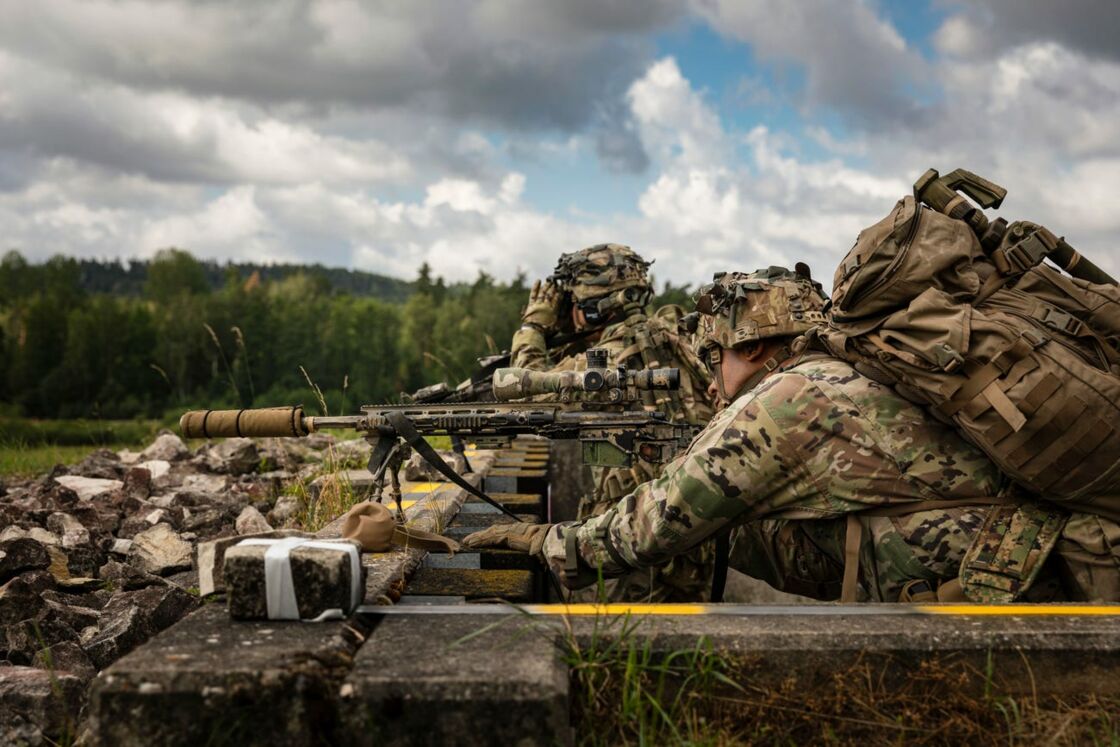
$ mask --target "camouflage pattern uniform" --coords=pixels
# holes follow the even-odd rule
[[[606,243],[562,256],[551,279],[577,304],[597,303],[619,320],[606,325],[592,345],[575,343],[559,350],[549,350],[544,330],[528,324],[517,331],[511,344],[511,366],[544,371],[586,370],[587,365],[584,353],[588,346],[608,350],[611,366],[623,365],[630,369],[674,367],[682,371],[679,391],[646,391],[645,407],[665,412],[673,421],[702,425],[712,418],[713,410],[706,391],[709,377],[687,341],[678,334],[679,307],[666,307],[649,316],[643,312],[651,292],[646,272],[649,264],[627,246]],[[634,572],[624,583],[607,584],[606,595],[609,601],[696,601],[709,592],[712,561],[712,549],[706,546],[666,562],[665,567]],[[581,500],[577,517],[582,520],[600,514],[642,483],[657,477],[662,466],[636,460],[630,468],[592,468],[594,492]]]
[[[563,583],[575,589],[595,581],[599,569],[606,578],[660,563],[732,526],[730,566],[782,590],[826,600],[838,598],[843,578],[847,516],[857,516],[862,533],[859,550],[859,600],[896,601],[908,583],[922,579],[936,585],[959,577],[962,563],[992,509],[983,499],[1006,493],[1007,481],[983,452],[888,388],[856,372],[849,364],[818,352],[800,353],[773,368],[768,360],[762,383],[750,382],[692,443],[688,451],[666,466],[661,477],[638,487],[606,513],[586,521],[552,526],[544,537],[541,553]],[[1075,514],[1065,521],[1050,561],[1023,598],[1028,602],[1061,599],[1120,600],[1120,526],[1099,517]],[[734,347],[757,324],[781,325],[782,313],[774,314],[774,277],[736,275],[723,278],[723,299],[697,303],[707,314],[699,338],[710,356],[714,347]],[[960,500],[963,506],[874,517],[861,513],[934,500]],[[979,595],[979,601],[1006,601],[1006,597]],[[748,304],[750,315],[726,309]]]
[[[642,485],[609,512],[584,523],[554,526],[544,544],[544,555],[562,579],[568,533],[575,533],[582,575],[567,582],[574,587],[593,581],[600,564],[606,577],[662,562],[729,526],[739,524],[732,536],[731,567],[786,591],[828,599],[838,598],[843,573],[845,514],[870,508],[936,499],[956,499],[994,495],[1001,485],[1001,475],[983,453],[883,386],[855,372],[847,363],[821,356],[812,356],[774,375],[719,414],[682,455],[665,467],[661,478]],[[935,510],[901,516],[865,518],[860,568],[863,599],[894,602],[908,580],[955,578],[960,560],[984,518],[986,507],[972,509]]]

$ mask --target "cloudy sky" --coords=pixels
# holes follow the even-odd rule
[[[100,257],[143,257],[172,244],[209,258],[283,262],[314,261],[410,278],[423,260],[451,279],[547,272],[560,252],[606,241],[626,242],[650,259],[659,278],[696,283],[714,271],[807,261],[828,277],[862,226],[881,218],[926,168],[969,168],[1011,189],[1002,214],[1044,221],[1107,268],[1120,269],[1113,245],[1120,225],[1120,4],[1110,0],[649,0],[309,1],[0,0],[0,225],[4,244],[38,261],[56,253]]]

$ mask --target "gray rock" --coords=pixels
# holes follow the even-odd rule
[[[21,576],[12,579],[0,587],[0,627],[5,627],[36,615],[43,609],[44,603],[38,591],[26,580]]]
[[[289,558],[298,611],[301,619],[312,619],[331,609],[342,609],[344,614],[350,612],[352,600],[352,565],[349,553],[341,549],[337,550],[314,547],[298,546],[291,550]],[[235,619],[268,619],[264,557],[268,546],[238,544],[228,549],[225,555],[224,574],[231,617]],[[361,602],[365,587],[364,568],[359,564],[359,596],[357,603]],[[337,543],[352,545],[360,551],[360,545],[357,541],[338,540]]]
[[[209,448],[206,458],[206,464],[209,469],[218,473],[238,475],[256,471],[260,465],[261,457],[254,442],[248,438],[228,438],[213,445]]]
[[[0,533],[0,543],[15,539],[29,538],[45,545],[58,545],[60,542],[59,538],[52,533],[42,528],[37,526],[29,528],[24,528],[16,525],[12,525],[4,528]]]
[[[153,459],[136,464],[132,469],[137,470],[148,470],[150,481],[154,482],[160,480],[170,473],[172,466],[169,461],[160,459]]]
[[[120,489],[123,485],[122,480],[86,477],[73,475],[63,475],[54,478],[59,484],[77,494],[78,498],[84,502],[106,493]]]
[[[191,566],[191,545],[183,540],[171,527],[165,524],[158,524],[134,536],[131,550],[130,561],[133,566],[142,571],[159,575],[164,575],[180,570],[188,570]]]
[[[83,701],[84,683],[80,677],[64,672],[51,672],[36,668],[17,666],[0,668],[0,742],[7,744],[39,744],[50,739],[52,743],[69,742],[76,733],[78,716]]]
[[[64,586],[57,589],[49,589],[42,591],[40,596],[44,602],[48,601],[64,605],[72,605],[97,610],[102,609],[113,593],[101,588],[91,591],[69,591]]]
[[[118,454],[106,449],[100,449],[91,453],[70,470],[74,474],[89,477],[115,480],[121,478],[126,468],[121,462]]]
[[[117,532],[118,538],[132,538],[158,524],[174,524],[175,515],[167,510],[147,504],[140,510],[132,514],[122,522]]]
[[[145,573],[130,565],[113,560],[109,560],[99,568],[98,576],[101,581],[111,583],[116,589],[134,590],[154,585],[161,585],[165,583],[161,577]]]
[[[271,531],[272,527],[261,513],[261,512],[252,506],[246,506],[237,517],[235,523],[236,532],[240,535],[258,534]]]
[[[217,534],[221,530],[222,526],[230,524],[235,516],[225,507],[204,507],[206,508],[184,509],[183,519],[179,522],[180,529],[207,538]]]
[[[52,671],[63,671],[74,675],[84,682],[91,680],[98,673],[91,659],[77,642],[71,641],[61,641],[38,652],[33,662],[34,666]]]
[[[51,610],[44,606],[31,616],[3,628],[3,640],[0,644],[7,650],[7,659],[16,664],[30,664],[40,650],[46,646],[51,646],[64,641],[78,641],[79,633]]]
[[[62,548],[72,548],[90,544],[90,532],[81,522],[69,514],[61,512],[54,512],[47,518],[47,528],[61,539]]]
[[[75,631],[80,631],[89,626],[97,626],[99,622],[101,613],[99,610],[75,604],[69,604],[51,599],[43,599],[46,609],[53,618],[62,622]]]
[[[172,462],[188,457],[190,452],[180,437],[165,429],[155,440],[152,444],[142,451],[139,458],[140,462],[155,460],[160,460]]]
[[[276,501],[272,509],[268,515],[268,521],[273,526],[282,526],[288,523],[302,508],[302,499],[296,496],[286,495],[282,495]]]
[[[136,591],[124,591],[114,594],[102,611],[97,635],[86,644],[85,650],[97,668],[102,669],[156,633],[172,624],[197,606],[199,600],[176,586],[162,584],[147,587]]]
[[[113,540],[112,544],[110,547],[110,552],[117,555],[126,556],[128,555],[132,547],[133,541],[129,539],[122,539],[118,538]]]
[[[66,570],[65,574],[55,573],[56,577],[62,579],[72,576],[75,580],[86,578],[91,579],[95,577],[98,569],[107,559],[107,553],[99,548],[90,544],[86,544],[65,549],[59,548],[49,548],[49,552],[62,555]]]
[[[10,540],[0,543],[0,583],[3,583],[15,576],[29,570],[50,568],[51,562],[51,557],[46,547],[38,541],[24,537]]]
[[[135,466],[126,472],[123,479],[122,492],[128,497],[144,500],[150,496],[152,489],[152,473],[147,467]],[[170,465],[167,461],[153,461],[145,464],[165,464]]]
[[[179,484],[179,490],[187,492],[192,492],[218,494],[225,492],[229,486],[229,478],[223,475],[189,474],[184,477]]]

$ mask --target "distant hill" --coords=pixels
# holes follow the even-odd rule
[[[212,261],[200,261],[211,288],[215,290],[226,284],[230,271],[235,271],[244,280],[257,273],[262,281],[276,281],[298,273],[310,274],[325,278],[333,292],[372,297],[395,303],[404,302],[413,291],[414,282],[362,271],[325,267],[320,264],[308,265],[284,264],[268,265],[249,263],[219,263]],[[134,259],[125,264],[118,260],[79,259],[80,285],[86,292],[138,297],[143,295],[149,264],[147,260]]]

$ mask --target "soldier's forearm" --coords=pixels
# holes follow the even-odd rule
[[[532,326],[523,326],[515,332],[511,345],[511,366],[535,370],[544,370],[548,368],[548,349],[544,334],[540,329]]]

